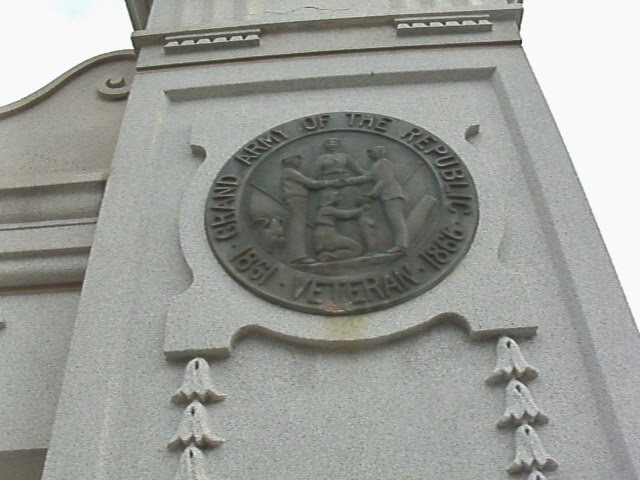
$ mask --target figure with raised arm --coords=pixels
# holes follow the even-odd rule
[[[302,156],[298,154],[293,154],[282,159],[281,185],[283,193],[283,199],[289,211],[289,219],[286,237],[286,247],[291,255],[292,263],[313,263],[313,259],[307,256],[305,244],[305,239],[308,205],[309,190],[316,190],[328,187],[330,183],[326,181],[310,179],[300,172]]]
[[[404,193],[401,185],[396,178],[393,163],[389,158],[389,153],[387,148],[383,146],[374,146],[366,151],[373,163],[371,168],[362,175],[349,178],[341,181],[340,185],[357,185],[367,183],[373,183],[373,187],[366,195],[373,199],[380,199],[387,219],[391,227],[393,235],[393,247],[384,253],[406,253],[409,244],[408,231],[404,214]]]

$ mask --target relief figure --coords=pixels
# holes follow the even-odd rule
[[[341,185],[357,185],[365,183],[374,183],[373,187],[366,195],[372,199],[379,199],[382,203],[383,209],[393,234],[393,246],[385,253],[405,253],[409,245],[409,237],[404,212],[404,193],[400,182],[396,179],[392,161],[389,158],[389,152],[385,146],[374,146],[366,151],[373,163],[371,168],[362,175],[349,178],[342,181]]]
[[[340,209],[336,207],[340,200],[340,195],[338,191],[334,189],[327,189],[320,192],[319,208],[314,222],[313,243],[318,259],[323,262],[341,260],[353,258],[361,255],[363,250],[361,245],[353,239],[339,233],[336,228],[336,223],[338,219],[343,220],[353,219],[359,216],[363,210],[362,207],[348,210],[344,209]]]
[[[305,243],[305,238],[308,204],[309,190],[315,190],[327,187],[331,184],[327,181],[310,179],[300,172],[300,168],[302,161],[301,155],[295,154],[282,159],[281,185],[283,193],[283,200],[289,211],[289,219],[286,240],[286,244],[291,256],[292,262],[297,263],[314,262],[307,255]]]
[[[421,127],[388,116],[359,112],[333,112],[293,120],[269,130],[240,148],[221,169],[210,187],[204,214],[207,238],[217,260],[239,284],[268,301],[301,312],[324,315],[350,315],[372,312],[398,304],[432,288],[451,272],[470,248],[478,223],[478,198],[471,174],[457,154],[438,138]],[[416,142],[437,143],[437,152],[447,152],[436,164],[415,146]],[[383,282],[385,291],[378,294],[378,281]]]
[[[371,198],[366,195],[362,195],[356,202],[357,206],[361,207],[362,211],[357,220],[360,231],[364,241],[365,253],[370,254],[375,253],[377,247],[376,222],[373,216],[373,208],[371,204]]]
[[[338,152],[342,142],[337,138],[330,138],[323,143],[325,149],[328,153],[318,156],[318,162],[321,170],[320,177],[324,180],[330,180],[343,179],[347,178],[353,174],[362,175],[366,172],[355,160],[352,156],[346,153]]]

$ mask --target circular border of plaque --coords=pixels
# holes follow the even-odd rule
[[[453,270],[470,248],[479,220],[478,197],[471,174],[459,156],[437,136],[418,126],[390,116],[359,112],[335,112],[314,115],[293,120],[273,128],[245,144],[224,164],[211,186],[206,203],[204,220],[208,241],[219,263],[243,287],[269,301],[294,310],[321,315],[354,315],[383,309],[404,302],[433,288]]]

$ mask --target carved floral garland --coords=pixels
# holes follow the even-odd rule
[[[169,449],[184,449],[180,461],[180,465],[175,480],[205,480],[209,478],[206,467],[206,458],[202,450],[214,448],[222,444],[224,440],[216,436],[212,431],[205,405],[210,403],[219,402],[225,399],[226,395],[217,393],[211,381],[208,362],[201,358],[195,358],[188,363],[185,369],[184,379],[182,384],[172,397],[173,402],[179,404],[187,404],[177,431],[168,444]]]
[[[535,379],[538,375],[537,370],[526,362],[517,343],[512,339],[504,336],[499,339],[496,350],[497,362],[495,370],[487,379],[487,383],[494,384],[506,383],[506,391],[505,412],[497,424],[498,428],[516,427],[515,436],[516,451],[514,460],[507,470],[510,474],[516,475],[522,473],[527,473],[526,480],[547,480],[542,471],[552,471],[558,468],[558,462],[547,453],[533,425],[542,425],[548,423],[548,418],[536,404],[526,383]]]
[[[533,425],[542,425],[548,423],[548,418],[537,405],[526,383],[535,379],[538,375],[537,370],[526,362],[516,341],[508,337],[504,336],[499,339],[496,350],[497,360],[495,371],[486,379],[488,384],[497,384],[506,383],[505,412],[497,423],[498,428],[515,428],[515,459],[507,469],[510,474],[516,475],[522,473],[527,474],[526,480],[547,480],[542,472],[557,470],[558,462],[547,453]],[[202,450],[217,447],[225,441],[216,436],[211,429],[205,404],[223,401],[227,395],[217,393],[210,378],[208,361],[197,357],[187,364],[182,384],[172,397],[173,402],[179,404],[187,404],[177,431],[168,444],[169,449],[183,449],[179,468],[174,480],[207,480],[206,458]]]

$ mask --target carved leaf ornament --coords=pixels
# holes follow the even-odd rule
[[[191,402],[185,409],[177,432],[167,446],[171,449],[184,449],[176,475],[174,480],[210,480],[206,466],[206,457],[200,449],[215,448],[225,441],[212,433],[206,408],[203,404],[222,401],[227,396],[216,392],[210,377],[210,368],[208,362],[202,358],[195,358],[190,361],[185,368],[183,381],[180,387],[172,397],[172,402],[180,404]]]
[[[185,370],[184,379],[181,386],[172,397],[173,403],[185,403],[197,400],[204,404],[211,402],[218,402],[225,399],[227,395],[216,393],[216,392],[210,377],[210,370],[208,362],[201,358],[195,358],[188,363]]]
[[[527,474],[527,480],[546,480],[545,476],[540,472],[558,469],[559,463],[547,453],[532,424],[544,424],[548,423],[548,418],[537,405],[529,388],[524,382],[529,381],[537,377],[538,373],[525,359],[516,341],[503,335],[498,341],[496,349],[496,368],[486,381],[491,384],[506,383],[505,394],[505,412],[497,424],[498,428],[518,427],[515,433],[515,457],[512,463],[507,469],[510,474],[517,475],[523,473]]]
[[[520,381],[514,379],[509,382],[506,388],[506,404],[505,413],[498,423],[498,428],[504,428],[510,426],[518,426],[525,423],[538,424],[544,424],[548,422],[548,417],[538,408],[528,387]]]
[[[131,82],[120,75],[106,79],[104,83],[98,88],[98,92],[101,97],[108,100],[120,100],[128,98],[131,88]]]
[[[502,382],[506,382],[513,378],[519,379],[526,382],[535,379],[538,374],[537,370],[526,361],[517,343],[511,338],[504,336],[499,339],[496,350],[497,358],[496,367],[494,371],[487,380],[488,383],[493,384]]]
[[[534,469],[527,478],[527,480],[547,480],[547,479],[539,470],[535,469]]]
[[[547,470],[551,471],[557,469],[558,465],[557,461],[548,454],[534,428],[529,425],[523,425],[517,429],[515,434],[516,444],[516,453],[514,461],[507,470],[510,474],[515,474],[523,472],[531,471],[535,468],[542,471]]]
[[[184,451],[181,457],[178,471],[175,477],[175,480],[209,480],[206,469],[206,459],[203,453],[197,447],[189,446]]]
[[[186,447],[193,443],[199,447],[204,448],[213,448],[222,444],[225,441],[213,434],[210,427],[206,409],[200,402],[196,400],[185,409],[182,420],[175,435],[168,444],[169,448],[177,449]]]

